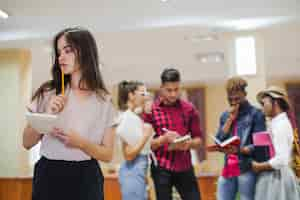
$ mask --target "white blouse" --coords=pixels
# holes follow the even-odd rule
[[[293,129],[289,120],[286,113],[281,113],[272,119],[271,122],[270,133],[271,131],[272,140],[275,151],[275,156],[271,159],[269,160],[269,164],[275,169],[279,169],[288,166],[291,160],[292,151],[293,145]]]
[[[124,141],[128,144],[133,146],[134,145],[135,145],[142,139],[143,135],[143,122],[141,118],[136,114],[132,111],[128,109],[128,110],[122,113],[121,113],[118,126],[116,130],[116,134],[120,137],[122,141]],[[146,155],[150,153],[150,139],[149,139],[141,152],[141,154]]]

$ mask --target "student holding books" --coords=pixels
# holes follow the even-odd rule
[[[264,162],[259,162],[253,161],[252,166],[254,171],[259,173],[257,181],[255,199],[258,200],[264,199],[265,200],[299,200],[300,198],[299,187],[293,171],[289,165],[291,160],[294,136],[293,135],[293,129],[287,114],[290,108],[287,96],[283,90],[275,86],[272,86],[256,95],[263,108],[266,116],[271,118],[270,127],[269,126],[272,141],[275,151],[274,157]]]
[[[154,152],[157,161],[157,165],[151,164],[151,174],[154,182],[157,200],[172,200],[172,189],[174,185],[183,200],[200,200],[200,192],[194,172],[191,160],[191,155],[190,150],[200,148],[202,144],[201,133],[199,119],[199,113],[191,103],[180,98],[180,75],[179,71],[173,68],[169,68],[164,70],[161,75],[161,90],[159,96],[152,105],[151,111],[152,112],[144,115],[144,120],[149,123],[151,123],[155,131],[155,135],[151,143],[151,148]],[[177,139],[179,137],[182,139]]]
[[[239,192],[241,200],[253,200],[254,196],[256,179],[255,173],[251,170],[251,162],[253,158],[253,154],[254,148],[252,138],[253,133],[263,131],[265,131],[265,118],[262,112],[249,103],[246,98],[247,92],[246,93],[247,82],[240,77],[233,77],[227,81],[226,86],[228,100],[230,108],[221,115],[219,127],[216,137],[220,142],[227,140],[232,137],[238,136],[240,140],[240,145],[230,145],[225,148],[219,148],[225,155],[225,163],[221,175],[218,180],[217,193],[217,200],[235,200],[238,192]]]
[[[54,128],[50,133],[41,133],[34,129],[29,124],[25,129],[23,135],[23,146],[27,149],[29,149],[41,141],[40,159],[35,165],[34,169],[32,199],[35,200],[63,200],[67,199],[78,200],[104,200],[103,189],[103,183],[104,179],[97,160],[108,161],[112,160],[114,135],[114,125],[115,111],[111,102],[111,99],[102,79],[99,69],[97,47],[94,38],[88,30],[81,28],[67,28],[58,33],[55,37],[53,42],[54,54],[54,63],[52,69],[52,80],[46,82],[40,86],[33,96],[32,101],[28,108],[31,112],[57,115],[58,119],[58,126]]]
[[[119,107],[122,112],[120,117],[119,124],[116,130],[117,135],[120,137],[122,144],[122,149],[125,160],[121,165],[119,172],[119,180],[121,188],[122,200],[144,200],[148,199],[147,192],[146,178],[148,166],[148,156],[150,153],[150,140],[153,133],[152,126],[143,122],[140,115],[144,106],[147,95],[146,87],[143,83],[135,81],[123,81],[119,83],[118,90],[118,103]]]

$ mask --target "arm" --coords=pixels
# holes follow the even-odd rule
[[[87,154],[94,158],[94,159],[99,160],[106,162],[110,162],[112,160],[113,156],[114,145],[115,137],[115,128],[108,128],[105,133],[102,143],[100,145],[98,144],[93,143],[87,140],[83,140],[82,144],[78,147]]]
[[[271,170],[275,169],[278,170],[285,166],[289,166],[289,161],[290,153],[292,149],[293,141],[293,130],[290,124],[289,123],[279,122],[282,124],[277,124],[277,126],[273,128],[272,129],[273,135],[273,139],[272,139],[275,150],[275,156],[268,161],[260,163],[254,162],[252,162],[252,165],[253,169],[259,172],[262,171]]]
[[[151,145],[151,149],[154,150],[158,149],[159,147],[167,143],[167,141],[165,135],[162,135],[157,137],[153,139],[152,138]]]
[[[228,112],[224,112],[221,116],[219,122],[219,126],[216,136],[220,141],[223,141],[229,138],[230,137],[231,129],[229,130],[224,130],[228,132],[224,132],[223,127],[225,126],[226,122],[228,127],[230,122],[230,128],[232,122],[229,118],[229,114]]]
[[[151,126],[144,126],[143,131],[143,136],[139,142],[136,145],[132,146],[123,141],[122,144],[123,154],[126,160],[130,161],[136,158],[136,156],[140,153],[151,136],[153,132],[153,130]]]
[[[155,150],[164,145],[168,143],[171,143],[175,138],[179,136],[176,132],[172,131],[168,131],[162,135],[160,135],[156,137],[154,135],[154,137],[151,141],[151,149],[154,150]],[[145,123],[149,123],[150,124],[154,127],[152,116],[152,114],[150,113],[144,113],[142,117]]]
[[[67,146],[71,148],[77,148],[81,150],[93,158],[97,160],[100,160],[105,162],[109,162],[112,160],[113,154],[114,145],[115,133],[115,128],[111,127],[106,129],[104,134],[103,139],[101,144],[96,144],[81,136],[76,131],[72,130],[68,133],[67,134],[62,131],[63,130],[55,129],[52,134],[52,135],[58,139]]]
[[[265,117],[263,113],[260,110],[256,111],[256,112],[253,117],[253,123],[251,131],[251,138],[252,136],[252,135],[258,132],[264,131],[266,130],[266,126]],[[242,154],[249,155],[253,154],[254,150],[254,146],[253,144],[249,144],[241,149],[240,151]]]
[[[285,166],[289,165],[290,156],[292,151],[293,141],[293,130],[290,124],[286,122],[280,122],[274,127],[272,127],[273,136],[272,140],[275,151],[276,152],[274,157],[269,160],[268,163],[275,169],[279,169]]]
[[[267,162],[263,162],[259,163],[255,161],[252,161],[252,167],[253,171],[257,173],[263,171],[268,171],[273,170],[272,166]]]
[[[192,149],[197,149],[201,147],[202,143],[202,138],[201,140],[202,135],[202,132],[200,126],[200,119],[198,111],[194,108],[192,113],[191,122],[191,130],[192,140],[190,141],[189,148]]]
[[[201,147],[202,143],[202,139],[197,137],[198,138],[193,138],[190,142],[189,149],[197,149]]]
[[[23,132],[23,147],[28,150],[29,150],[34,146],[41,140],[42,136],[43,135],[37,132],[37,131],[30,127],[30,125],[27,125]]]
[[[178,137],[179,137],[179,134],[177,132],[171,131],[167,131],[169,132],[164,133],[164,135],[161,135],[153,139],[152,138],[151,145],[151,149],[154,150],[158,149],[159,147],[172,142]]]
[[[182,143],[179,143],[174,149],[174,150],[178,150],[185,151],[191,149],[196,149],[200,148],[202,144],[202,140],[201,138],[202,134],[200,126],[199,112],[198,114],[198,112],[194,107],[191,114],[191,121],[190,128],[192,139]]]
[[[66,101],[66,98],[59,95],[60,96],[50,96],[48,93],[46,97],[42,100],[42,106],[38,109],[38,104],[37,100],[35,100],[26,108],[31,112],[36,112],[39,110],[50,114],[56,114],[62,110]],[[40,141],[43,135],[38,132],[35,130],[29,125],[27,125],[23,132],[23,146],[28,150],[30,149]],[[48,102],[49,98],[50,100],[48,104]]]

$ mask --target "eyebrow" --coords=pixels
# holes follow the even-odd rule
[[[61,52],[59,51],[66,49],[67,48],[71,48],[73,47],[69,44],[68,44],[61,49],[62,50],[58,49],[58,52]]]

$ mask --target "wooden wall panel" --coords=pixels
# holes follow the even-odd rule
[[[31,200],[32,184],[32,178],[0,178],[0,200]],[[201,200],[216,200],[216,186],[217,176],[209,175],[203,175],[198,178],[198,183],[201,190]],[[104,190],[105,196],[105,200],[121,200],[120,186],[118,181],[117,176],[106,176],[105,179]]]

